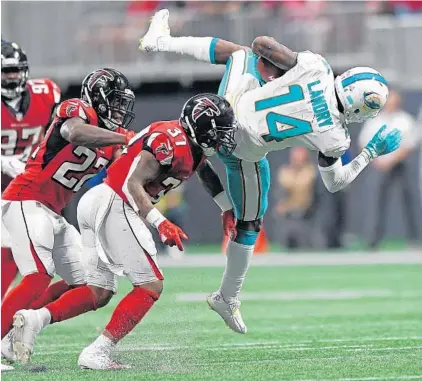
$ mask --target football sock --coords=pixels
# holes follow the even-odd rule
[[[159,295],[153,291],[143,288],[139,286],[135,286],[131,292],[124,298],[120,302],[115,309],[109,322],[105,329],[112,338],[114,342],[118,342],[130,332],[142,319],[150,309],[159,297]]]
[[[10,248],[1,247],[1,301],[18,273],[18,269],[16,265]]]
[[[48,274],[42,273],[34,273],[29,275],[24,276],[20,283],[7,294],[1,306],[1,338],[3,338],[9,331],[12,327],[13,317],[16,312],[22,309],[27,309],[34,301],[40,297],[47,288],[52,279]]]
[[[202,61],[214,63],[214,50],[218,39],[210,37],[170,37],[167,39],[161,39],[163,44],[160,50],[174,52],[181,54],[186,54],[194,57],[197,59]]]
[[[45,308],[51,313],[51,323],[54,323],[70,319],[87,312],[96,310],[97,306],[96,302],[96,298],[94,294],[88,286],[81,286],[64,293],[60,298],[53,302],[46,305]]]
[[[64,293],[70,289],[70,286],[63,280],[54,283],[50,285],[47,289],[42,295],[41,297],[31,304],[30,308],[35,310],[39,309],[56,300]]]
[[[226,257],[226,266],[221,283],[220,290],[224,300],[227,302],[232,302],[237,298],[242,286],[253,254],[254,246],[241,244],[230,240],[227,246]]]

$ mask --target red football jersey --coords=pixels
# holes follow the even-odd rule
[[[122,146],[112,146],[95,149],[79,146],[75,146],[71,144],[61,136],[60,129],[63,123],[69,118],[78,117],[82,119],[88,124],[97,125],[98,119],[95,110],[85,102],[79,99],[71,99],[61,103],[57,109],[56,116],[41,143],[29,158],[24,172],[16,177],[9,185],[2,195],[2,199],[19,201],[28,200],[37,200],[59,214],[70,201],[74,192],[78,191],[87,180],[94,176],[113,159],[115,152]],[[126,133],[126,130],[118,129],[118,133]]]
[[[2,99],[1,110],[1,155],[7,156],[18,155],[22,155],[21,160],[25,162],[28,158],[35,146],[42,140],[45,129],[49,122],[54,108],[60,101],[61,92],[59,88],[54,82],[47,78],[30,80],[26,83],[26,90],[22,95],[20,110],[17,112],[5,102]],[[9,176],[2,174],[2,190],[6,187],[11,180]]]
[[[190,178],[195,171],[203,162],[205,157],[200,149],[195,154],[192,149],[187,135],[177,120],[154,123],[133,137],[128,146],[123,153],[108,169],[105,181],[124,201],[128,203],[128,194],[126,190],[127,181],[131,173],[137,165],[137,160],[135,160],[141,151],[145,150],[151,152],[160,164],[164,167],[162,173],[153,181],[145,185],[145,189],[151,197],[151,201],[155,203],[170,190],[177,187],[184,181]]]

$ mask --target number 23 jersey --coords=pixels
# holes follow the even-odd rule
[[[311,52],[302,52],[298,54],[297,65],[288,71],[282,76],[260,87],[258,81],[249,74],[243,75],[236,89],[225,96],[233,106],[240,126],[236,134],[237,145],[234,155],[241,159],[248,161],[257,161],[263,158],[269,152],[296,146],[302,146],[308,149],[320,151],[326,156],[339,157],[350,147],[350,136],[340,114],[336,97],[332,70],[324,58]]]
[[[98,118],[94,109],[80,99],[71,99],[61,103],[57,109],[55,117],[44,139],[29,158],[24,171],[13,180],[2,194],[2,199],[16,201],[33,200],[41,202],[59,215],[62,209],[69,203],[74,193],[78,191],[86,181],[95,175],[113,159],[115,153],[121,146],[112,146],[94,149],[81,146],[75,146],[71,144],[61,136],[60,128],[67,119],[78,117],[82,119],[88,124],[97,126]],[[118,133],[126,133],[125,130],[118,129]]]
[[[144,186],[145,190],[150,196],[152,202],[155,203],[170,190],[177,187],[184,181],[190,178],[199,166],[204,162],[205,158],[202,150],[198,147],[192,148],[191,144],[184,130],[177,120],[153,123],[149,126],[133,137],[129,144],[120,157],[111,165],[107,171],[107,177],[104,182],[110,186],[124,201],[134,206],[134,200],[130,200],[131,197],[127,189],[127,182],[129,177],[136,167],[141,157],[139,154],[143,151],[147,151],[152,153],[161,166],[161,172],[158,177]]]

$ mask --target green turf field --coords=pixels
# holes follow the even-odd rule
[[[92,341],[108,320],[113,308],[122,295],[130,289],[128,283],[122,281],[119,293],[108,307],[67,322],[49,327],[38,339],[33,363],[46,365],[48,371],[36,373],[19,369],[13,373],[1,374],[4,381],[52,380],[57,381],[108,380],[219,380],[344,380],[366,381],[385,380],[422,380],[422,265],[354,265],[348,266],[252,267],[244,290],[242,313],[250,331],[245,335],[238,335],[229,330],[214,312],[208,309],[202,294],[215,289],[220,279],[222,268],[165,268],[166,283],[164,295],[149,315],[120,345],[119,360],[132,365],[133,369],[126,371],[103,372],[83,371],[77,369],[77,358],[81,349]]]

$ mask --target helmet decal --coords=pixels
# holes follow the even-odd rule
[[[368,108],[376,110],[379,110],[381,107],[382,102],[381,99],[380,95],[378,93],[369,91],[370,92],[364,92],[364,103]]]
[[[94,72],[88,82],[87,86],[89,90],[92,90],[96,83],[101,80],[101,79],[106,80],[108,79],[112,81],[114,80],[114,76],[109,72],[105,70],[98,70]]]
[[[192,112],[192,119],[196,122],[199,117],[204,114],[205,114],[210,117],[216,116],[220,116],[220,111],[218,107],[208,98],[207,97],[203,97],[196,100],[195,99],[196,104]]]

